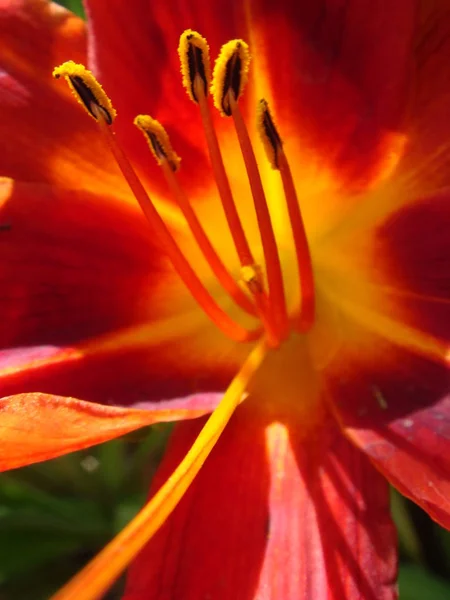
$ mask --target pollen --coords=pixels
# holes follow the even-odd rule
[[[282,141],[274,122],[267,101],[263,99],[261,99],[258,104],[256,114],[256,124],[258,132],[267,156],[267,158],[273,169],[278,170],[279,168],[279,153],[282,147]]]
[[[107,124],[111,125],[116,116],[116,112],[109,98],[98,81],[97,81],[92,73],[81,64],[78,64],[73,61],[68,61],[53,69],[53,77],[59,79],[61,76],[65,78],[71,90],[78,101],[97,122],[99,110]]]
[[[203,91],[205,98],[208,94],[211,78],[211,71],[209,51],[209,47],[205,38],[195,31],[188,29],[181,35],[178,50],[182,76],[182,82],[189,96],[193,102],[198,103],[198,93],[196,89],[196,78],[201,80]]]
[[[165,129],[158,121],[147,115],[138,115],[134,120],[134,124],[142,131],[147,141],[151,151],[160,166],[163,160],[167,160],[173,172],[178,170],[181,160],[179,156],[175,152],[172,147],[169,137]]]
[[[215,63],[213,74],[213,79],[211,89],[215,106],[223,116],[231,116],[232,112],[231,110],[229,94],[233,94],[235,102],[237,101],[243,92],[248,79],[249,67],[251,58],[248,45],[242,40],[232,40],[222,46],[220,53]]]

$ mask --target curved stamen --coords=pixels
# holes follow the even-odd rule
[[[222,286],[242,309],[252,315],[256,315],[255,306],[239,287],[236,282],[223,263],[210,241],[177,178],[176,171],[173,167],[174,161],[170,159],[171,149],[165,151],[165,143],[170,141],[166,133],[167,140],[160,138],[161,132],[165,132],[164,128],[157,121],[146,115],[139,115],[134,121],[137,126],[144,134],[161,168],[172,195],[182,212],[198,246],[216,277]],[[155,149],[155,144],[158,144],[161,150]]]
[[[301,305],[298,320],[298,329],[302,332],[308,331],[314,322],[315,310],[315,295],[314,280],[311,257],[300,207],[292,175],[286,155],[283,148],[283,144],[272,117],[267,103],[264,99],[259,102],[257,117],[258,129],[264,145],[268,159],[274,169],[280,172],[293,235],[299,274]]]
[[[159,241],[180,277],[196,301],[208,316],[222,332],[234,341],[245,342],[257,339],[261,333],[261,329],[247,330],[231,319],[218,305],[201,282],[175,241],[144,188],[127,158],[115,139],[108,125],[99,111],[98,114],[98,123],[115,159],[143,212],[155,232]]]
[[[286,336],[288,329],[288,318],[280,258],[265,194],[249,134],[236,100],[233,96],[233,92],[229,92],[230,96],[229,103],[238,139],[246,167],[262,242],[269,290],[269,304],[272,315],[281,339]]]
[[[166,482],[133,520],[82,571],[54,596],[50,600],[98,600],[107,590],[167,519],[180,501],[208,457],[237,407],[242,401],[250,381],[260,366],[267,352],[266,344],[263,339],[251,353],[229,387],[220,403],[206,423],[188,453]]]

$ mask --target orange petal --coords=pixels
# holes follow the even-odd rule
[[[24,0],[3,0],[0,4],[0,37],[2,41],[2,52],[0,86],[0,137],[7,141],[8,151],[0,154],[0,174],[26,181],[55,182],[66,186],[79,184],[81,179],[84,189],[106,190],[115,193],[126,188],[114,170],[108,173],[112,162],[107,148],[98,134],[95,123],[78,107],[66,86],[58,85],[51,75],[54,66],[68,59],[86,63],[86,43],[84,22],[56,4],[45,0],[35,0],[31,2]]]
[[[327,598],[331,600],[371,598],[390,600],[395,599],[396,551],[395,531],[390,519],[387,485],[365,457],[342,436],[332,421],[325,420],[312,436],[305,438],[301,423],[284,423],[261,418],[260,408],[252,405],[258,399],[249,400],[239,408],[185,497],[165,525],[141,553],[130,568],[124,600],[160,600],[171,594],[187,600],[210,597],[219,600],[234,598],[239,590],[239,600],[310,600],[314,598]],[[194,439],[200,425],[193,422],[178,426],[152,488],[152,493],[164,481]]]
[[[6,470],[46,460],[111,439],[152,423],[192,418],[205,414],[208,410],[183,408],[173,409],[138,410],[104,406],[75,399],[35,393],[7,397],[0,400],[0,432],[2,443],[2,453],[0,459],[0,470]]]

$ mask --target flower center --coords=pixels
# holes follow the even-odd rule
[[[232,40],[223,46],[211,75],[208,43],[201,35],[188,29],[180,37],[179,51],[184,85],[189,96],[199,109],[214,179],[240,264],[241,279],[238,283],[232,276],[212,244],[189,201],[177,177],[180,160],[172,148],[168,135],[161,124],[147,115],[138,115],[134,122],[145,136],[152,152],[163,173],[171,194],[181,210],[199,248],[221,286],[240,308],[259,319],[260,325],[252,330],[247,329],[231,318],[214,300],[183,253],[166,225],[119,144],[111,127],[116,116],[116,112],[101,86],[90,72],[82,66],[69,61],[54,70],[54,77],[64,76],[79,101],[96,121],[111,150],[114,157],[160,244],[180,277],[200,307],[224,334],[235,341],[246,342],[265,336],[268,346],[276,348],[286,339],[292,329],[302,332],[307,332],[314,322],[314,283],[310,254],[302,217],[293,179],[282,141],[266,101],[260,100],[256,113],[258,130],[271,166],[280,173],[293,237],[298,268],[301,303],[295,314],[290,316],[287,310],[281,265],[275,235],[262,182],[250,136],[238,104],[248,79],[250,56],[247,44],[241,40]],[[223,116],[231,117],[244,161],[261,238],[264,257],[264,268],[255,261],[236,207],[229,182],[211,112],[210,89],[214,104]]]

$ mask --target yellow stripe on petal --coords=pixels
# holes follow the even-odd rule
[[[70,582],[50,599],[52,600],[96,600],[101,597],[162,525],[170,515],[184,495],[210,453],[234,412],[243,399],[249,383],[260,366],[266,354],[266,343],[262,340],[249,356],[227,390],[220,404],[208,420],[191,448],[179,466],[155,495],[133,520],[127,526],[97,557]]]

